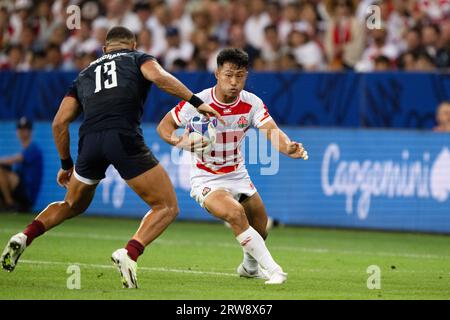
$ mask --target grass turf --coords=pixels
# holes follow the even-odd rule
[[[118,272],[113,268],[110,258],[112,252],[126,243],[139,224],[139,220],[84,216],[68,221],[39,238],[23,254],[15,271],[11,273],[0,272],[0,299],[195,299],[215,300],[242,299],[269,300],[330,299],[450,299],[450,236],[323,229],[284,227],[271,229],[267,244],[273,256],[289,275],[287,283],[277,286],[266,286],[263,280],[239,278],[234,271],[242,259],[242,251],[229,229],[220,224],[183,222],[176,222],[155,242],[148,247],[139,261],[138,277],[140,288],[136,290],[122,290]],[[0,245],[2,250],[10,236],[22,230],[33,217],[28,215],[0,214]],[[381,269],[381,290],[368,290],[367,285],[367,267],[375,264]],[[67,289],[68,266],[78,264],[81,271],[81,290],[71,290]]]

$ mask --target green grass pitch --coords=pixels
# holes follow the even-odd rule
[[[221,300],[236,299],[276,300],[323,299],[450,299],[450,236],[287,227],[279,227],[271,230],[267,243],[272,254],[289,275],[287,284],[275,286],[265,285],[263,280],[239,278],[234,271],[242,258],[242,251],[229,229],[218,223],[175,222],[155,243],[148,247],[139,261],[138,277],[140,288],[136,290],[122,289],[118,272],[113,268],[110,258],[112,252],[126,243],[138,225],[140,220],[130,219],[106,218],[85,216],[70,220],[39,238],[23,254],[15,271],[11,273],[0,271],[0,299],[195,299]],[[34,217],[29,215],[0,214],[0,244],[2,250],[10,236],[22,230]],[[67,281],[71,274],[67,272],[68,266],[78,264],[81,276],[81,290],[71,290],[67,288]],[[367,268],[371,265],[376,265],[380,268],[381,289],[367,289],[368,276]]]

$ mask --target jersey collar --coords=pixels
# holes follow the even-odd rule
[[[216,87],[212,87],[211,90],[211,95],[213,100],[215,104],[222,108],[230,108],[236,106],[240,101],[240,93],[239,95],[236,99],[236,100],[232,102],[227,104],[219,101],[216,96],[215,93],[215,91]]]
[[[110,51],[107,53],[104,54],[110,54],[122,52],[132,52],[135,50],[127,49],[123,48],[125,49],[119,49],[111,51]]]

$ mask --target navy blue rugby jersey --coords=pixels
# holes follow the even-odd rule
[[[109,129],[119,129],[130,130],[141,133],[140,125],[143,112],[143,106],[151,86],[151,82],[144,78],[140,70],[141,65],[154,57],[141,52],[125,49],[109,52],[91,63],[86,69],[82,70],[72,84],[67,94],[77,99],[83,109],[84,117],[79,133],[80,137],[87,133]]]

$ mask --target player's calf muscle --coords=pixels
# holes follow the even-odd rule
[[[63,201],[53,202],[46,207],[36,218],[38,220],[42,222],[46,228],[48,230],[61,223],[65,220],[70,219],[82,213],[86,210],[86,206],[81,205],[69,202],[65,200]]]

